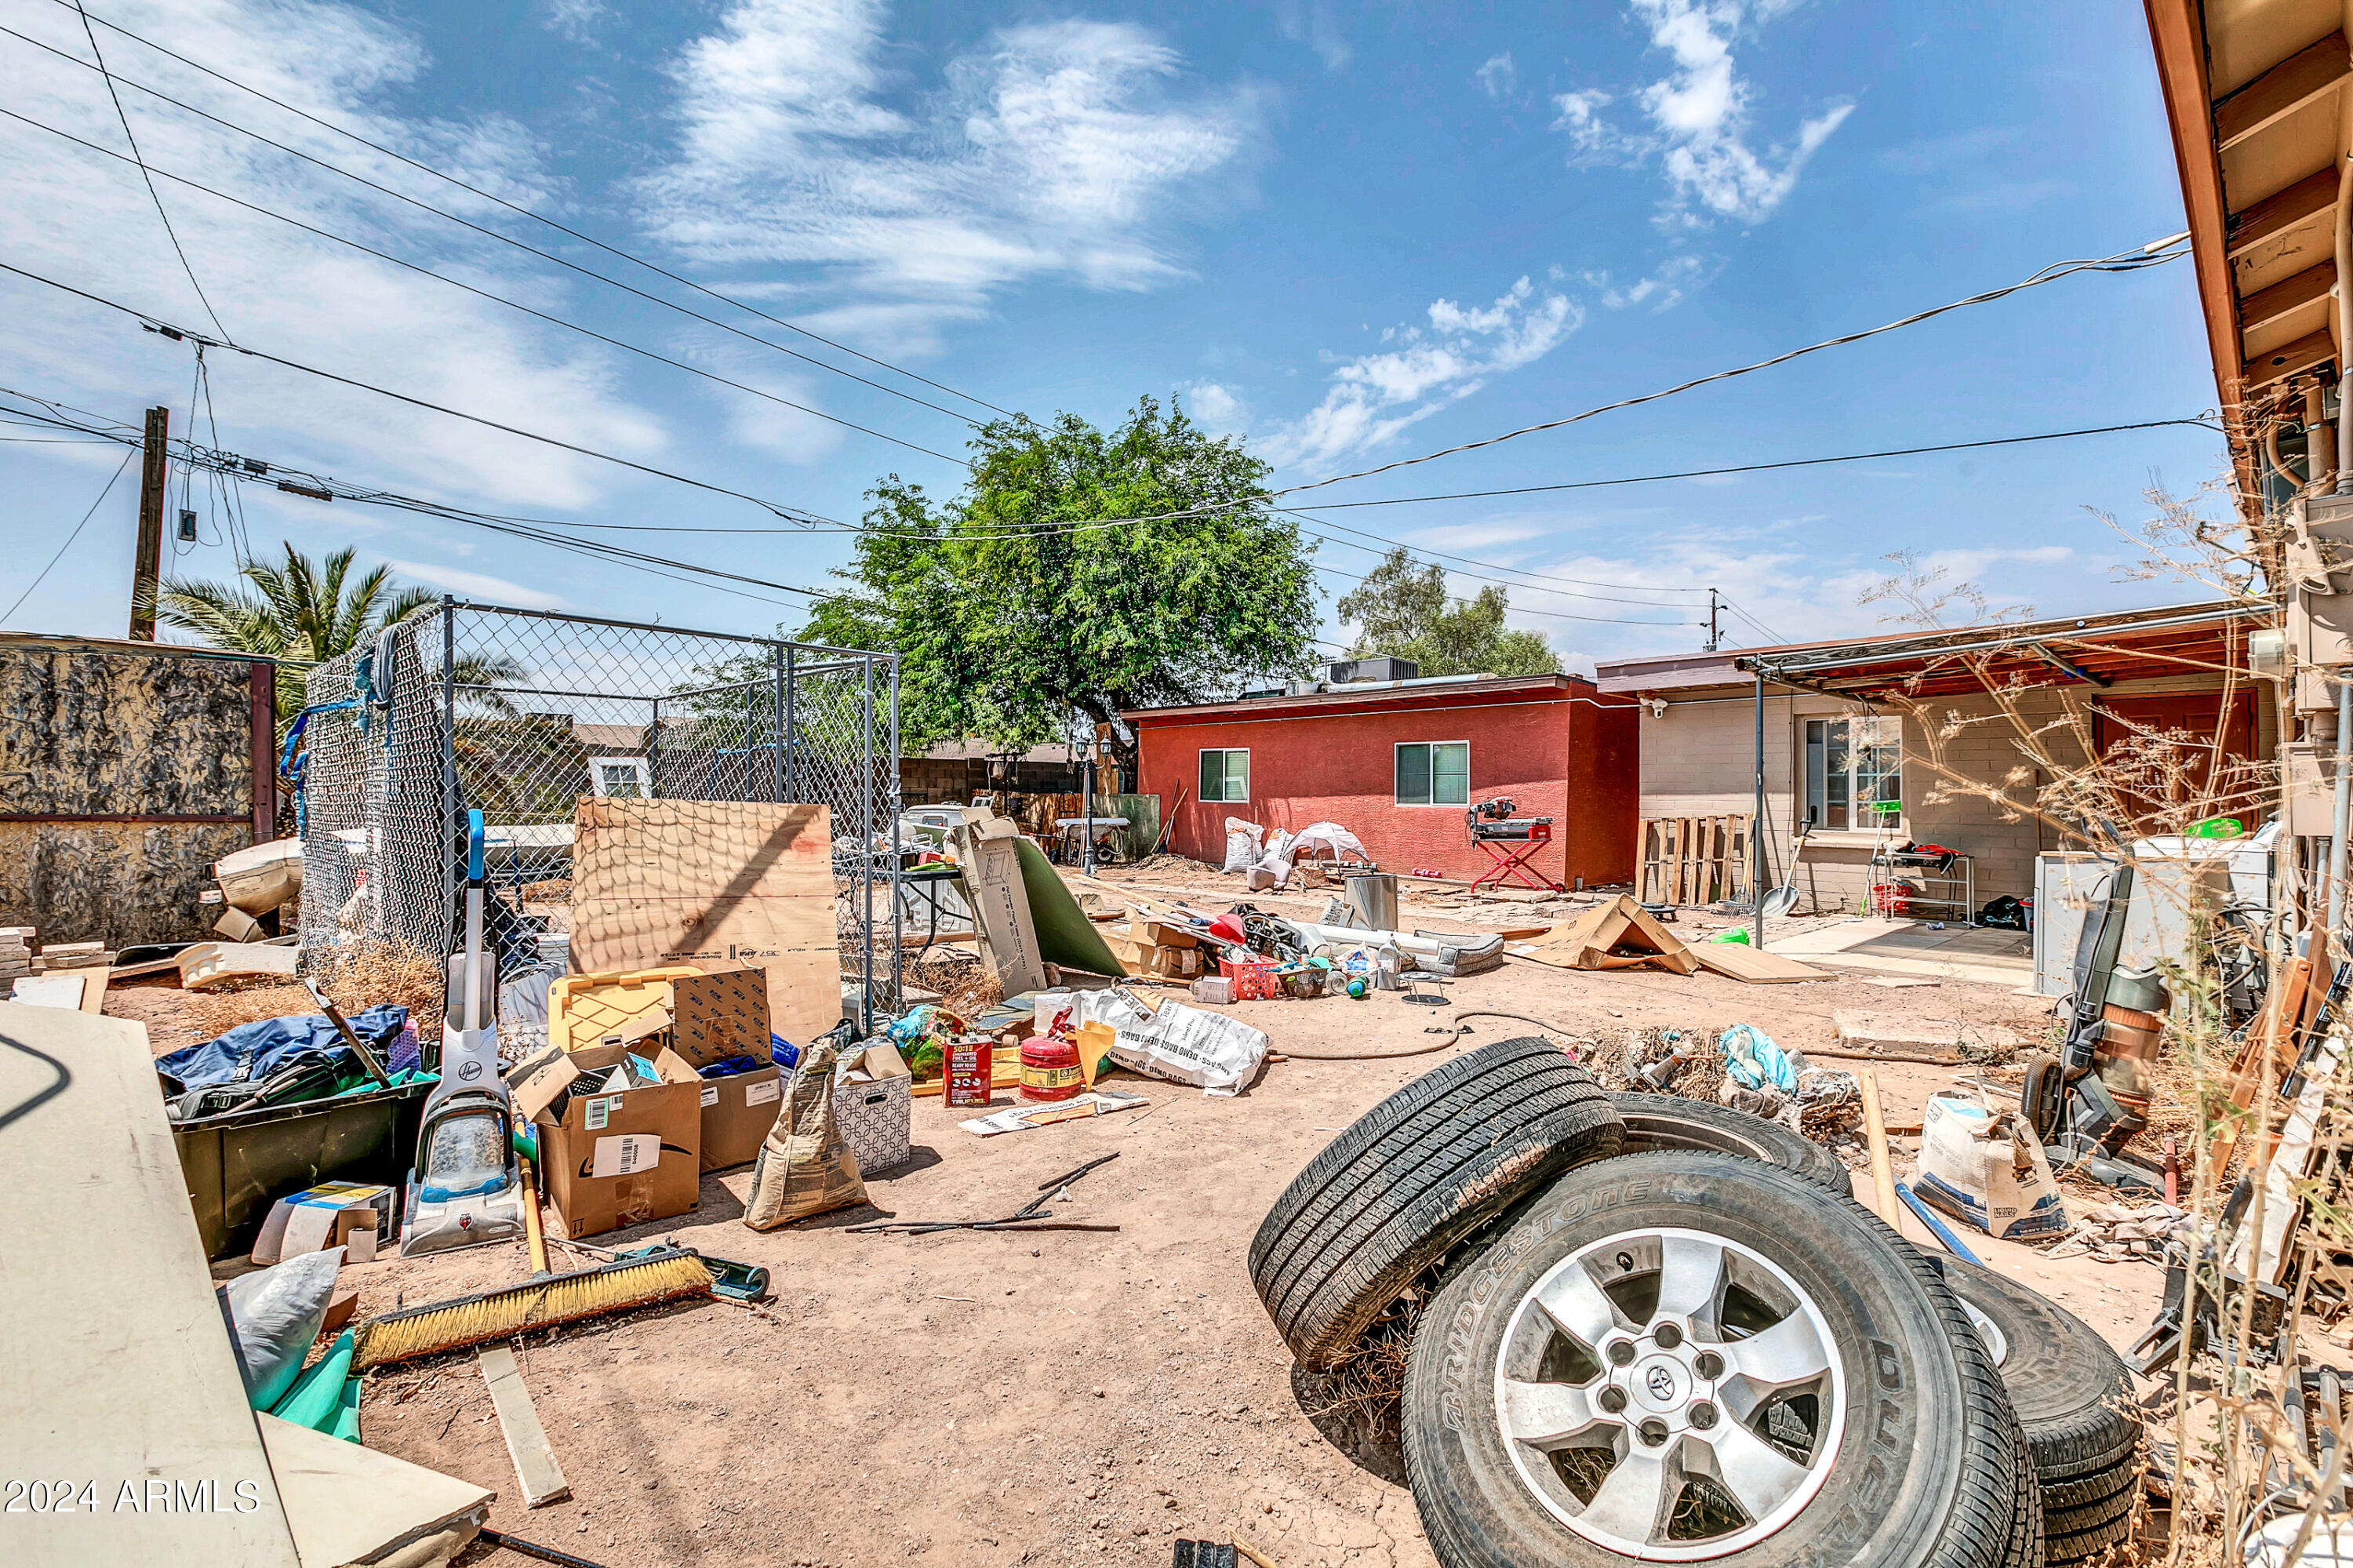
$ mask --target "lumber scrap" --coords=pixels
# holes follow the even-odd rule
[[[1719,975],[1750,984],[1790,983],[1833,977],[1822,970],[1787,957],[1743,944],[1718,942],[1704,942],[1689,945],[1686,950],[1701,966]]]
[[[478,1362],[485,1378],[505,1441],[523,1491],[526,1508],[534,1509],[570,1498],[570,1489],[557,1463],[510,1348],[502,1343],[483,1346],[478,1352]]]

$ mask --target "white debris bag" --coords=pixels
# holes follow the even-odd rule
[[[1109,1055],[1112,1064],[1144,1075],[1199,1086],[1207,1096],[1230,1097],[1255,1074],[1271,1043],[1264,1033],[1229,1016],[1190,1007],[1169,1001],[1146,1019],[1118,1024]]]
[[[278,1402],[300,1373],[330,1305],[344,1251],[339,1248],[306,1253],[259,1271],[243,1275],[218,1289],[234,1351],[252,1407],[265,1410]]]
[[[1226,850],[1223,870],[1233,874],[1246,872],[1260,857],[1260,845],[1264,831],[1260,825],[1234,817],[1225,819]]]
[[[1319,850],[1326,852],[1335,860],[1343,860],[1352,854],[1367,864],[1371,864],[1371,858],[1358,837],[1337,824],[1326,821],[1311,824],[1300,831],[1291,847],[1293,859],[1314,854]]]
[[[2021,1241],[2066,1234],[2073,1228],[2040,1140],[2013,1111],[1994,1111],[1971,1096],[1949,1091],[1930,1095],[1924,1108],[1921,1150],[1914,1189],[1925,1202],[1997,1238]]]

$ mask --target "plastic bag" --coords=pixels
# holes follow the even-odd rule
[[[1799,1073],[1787,1054],[1761,1031],[1744,1023],[1733,1026],[1723,1033],[1717,1044],[1725,1060],[1725,1071],[1741,1086],[1753,1089],[1771,1086],[1786,1097],[1797,1092]]]
[[[1928,1097],[1924,1108],[1921,1150],[1914,1188],[1923,1201],[1993,1236],[2015,1241],[2065,1234],[2073,1228],[2041,1142],[2011,1109],[1996,1111],[1966,1095],[1941,1090]]]
[[[1225,821],[1227,837],[1224,872],[1235,874],[1245,872],[1260,856],[1259,847],[1264,830],[1257,824],[1229,816]]]
[[[275,1404],[295,1381],[323,1321],[343,1257],[342,1248],[305,1254],[230,1281],[221,1290],[222,1307],[251,1407],[267,1410]]]
[[[755,1162],[743,1218],[745,1226],[764,1232],[797,1219],[864,1202],[867,1195],[858,1164],[836,1118],[833,1090],[838,1049],[830,1041],[820,1040],[804,1050],[794,1072],[786,1105],[764,1143]]]

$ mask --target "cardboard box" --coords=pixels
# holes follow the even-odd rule
[[[753,969],[765,971],[771,1026],[796,1043],[810,1040],[839,1022],[840,964],[837,942],[829,811],[821,805],[584,796],[575,810],[570,960],[583,971],[684,965],[710,974]]]
[[[661,1082],[609,1093],[591,1092],[629,1054],[628,1048],[596,1045],[565,1053],[552,1046],[518,1065],[507,1080],[519,1113],[531,1120],[540,1141],[544,1187],[571,1240],[687,1213],[697,1207],[701,1169],[702,1079],[674,1051],[661,1050],[651,1060]]]
[[[771,1060],[771,1029],[765,975],[754,969],[681,977],[670,980],[670,1008],[675,1050],[691,1065],[698,1068],[734,1057],[749,1057],[765,1063]]]
[[[952,832],[952,841],[963,871],[964,892],[972,910],[980,957],[1009,996],[1043,988],[1048,981],[1038,948],[1033,917],[1019,863],[1018,824],[982,807],[962,810],[963,822]]]
[[[1105,932],[1106,944],[1130,976],[1190,980],[1204,972],[1204,951],[1196,944],[1161,944],[1142,940],[1119,928]]]
[[[365,1248],[372,1258],[376,1242],[389,1243],[397,1192],[391,1186],[332,1181],[280,1199],[268,1214],[250,1255],[254,1264],[267,1266],[303,1254],[355,1245],[354,1233],[365,1231]]]
[[[702,1144],[700,1168],[707,1171],[725,1169],[753,1161],[774,1126],[781,1108],[781,1070],[773,1065],[754,1072],[702,1081],[700,1092]]]

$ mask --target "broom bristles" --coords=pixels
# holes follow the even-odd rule
[[[611,1263],[591,1270],[531,1280],[470,1298],[420,1307],[367,1320],[355,1330],[353,1372],[511,1337],[516,1332],[711,1291],[714,1277],[697,1255],[679,1251],[654,1257]]]

